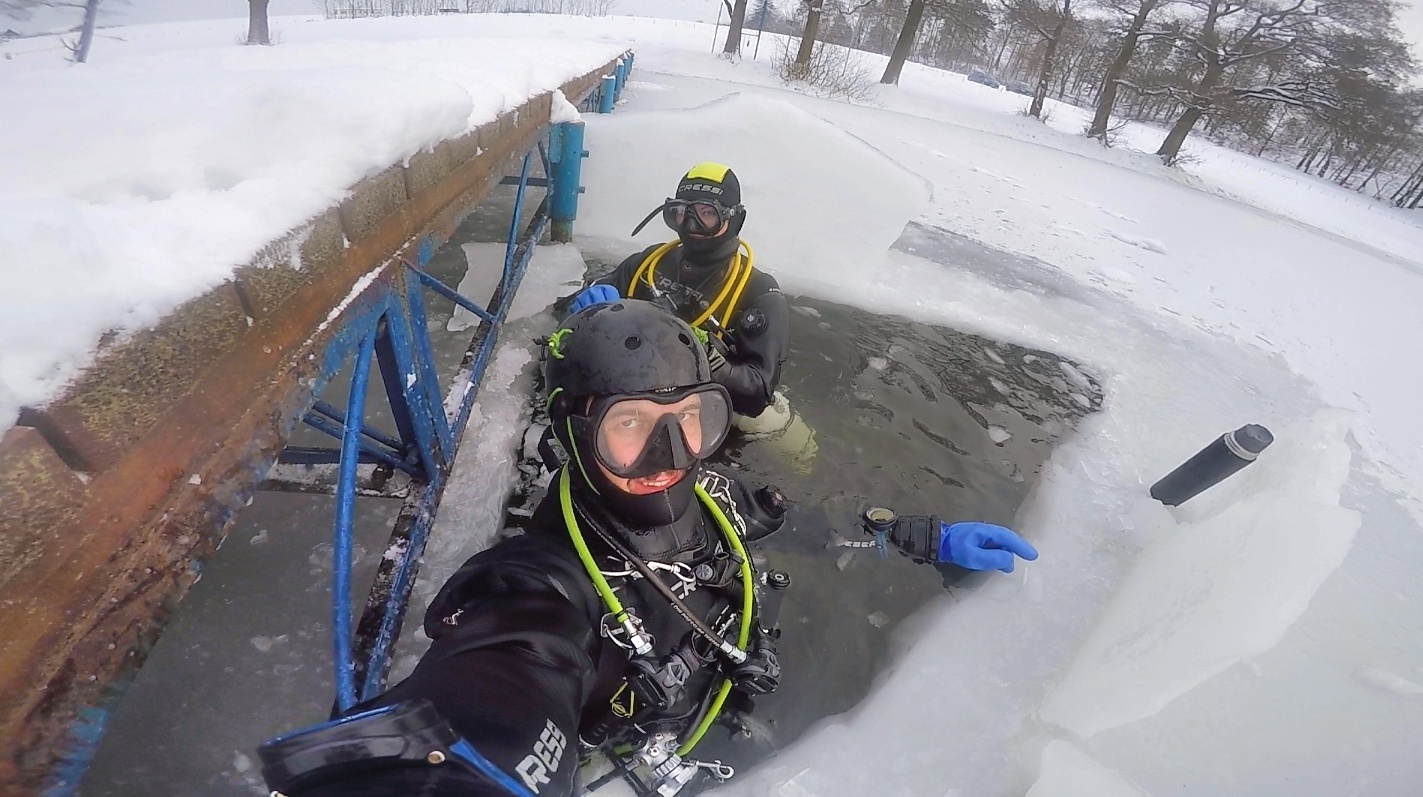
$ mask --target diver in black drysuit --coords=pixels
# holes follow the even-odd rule
[[[551,490],[536,512],[525,535],[502,542],[470,560],[445,584],[425,614],[424,629],[434,642],[411,675],[364,708],[392,705],[407,699],[432,699],[444,719],[480,752],[539,795],[573,795],[580,740],[608,719],[613,694],[623,683],[631,653],[598,632],[607,610],[580,562],[564,526],[556,490]],[[674,523],[628,539],[648,561],[715,567],[712,584],[690,582],[693,591],[681,600],[713,626],[742,600],[730,553],[707,514],[693,508]],[[417,794],[434,780],[439,795],[507,795],[475,774],[456,768],[417,767],[383,773],[379,778],[337,779],[326,786],[289,793],[294,797],[343,797]],[[624,605],[635,612],[655,641],[654,660],[664,659],[689,636],[688,624],[643,579],[611,578]],[[686,681],[683,699],[654,717],[678,732],[685,731],[692,715],[718,679],[714,668],[702,668]],[[589,539],[589,547],[603,570],[627,570],[627,564],[599,539]],[[729,488],[737,506],[746,507],[750,500],[739,484],[712,477]],[[683,589],[674,575],[658,572],[672,589]],[[772,687],[779,668],[771,658],[769,675]],[[556,744],[545,744],[543,757],[534,748],[546,737]],[[576,488],[574,502],[586,504],[588,496]],[[658,723],[647,717],[639,720],[646,728]]]
[[[569,795],[577,793],[580,757],[596,748],[617,762],[613,776],[630,776],[648,793],[674,794],[699,775],[730,776],[729,768],[693,760],[695,743],[725,705],[747,708],[751,697],[776,690],[780,673],[767,597],[785,580],[758,572],[745,546],[777,529],[785,504],[772,489],[750,493],[743,486],[700,465],[724,441],[732,416],[726,389],[712,381],[704,347],[687,324],[647,301],[621,300],[583,310],[566,320],[548,341],[545,368],[551,418],[568,456],[523,536],[508,539],[473,557],[444,585],[424,617],[432,645],[409,677],[340,721],[268,742],[261,750],[264,775],[273,791],[292,797],[483,797],[487,795]],[[951,561],[975,569],[1012,569],[1014,554],[1035,559],[1033,548],[1006,528],[977,523],[943,524],[929,518],[899,518],[896,543],[923,559]]]
[[[659,213],[678,236],[677,242],[655,245],[625,259],[613,272],[600,278],[573,298],[569,311],[575,312],[594,303],[622,297],[660,301],[670,306],[682,320],[704,329],[714,339],[710,353],[714,380],[727,388],[737,414],[757,417],[772,403],[790,347],[789,308],[775,278],[754,266],[750,250],[739,237],[746,218],[738,177],[726,166],[705,162],[692,168],[679,182],[675,194],[651,213],[633,234]]]

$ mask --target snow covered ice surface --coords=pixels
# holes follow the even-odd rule
[[[655,228],[632,242],[628,232],[694,162],[722,158],[741,175],[755,256],[790,292],[957,328],[1066,355],[1104,383],[1105,406],[1053,454],[1016,522],[1041,550],[1041,560],[946,596],[920,618],[899,659],[864,703],[722,789],[732,795],[1133,795],[1416,795],[1423,776],[1416,740],[1423,737],[1423,549],[1418,486],[1423,476],[1423,422],[1414,408],[1420,377],[1393,353],[1423,340],[1423,237],[1418,220],[1264,162],[1193,141],[1198,164],[1169,171],[1129,148],[1109,151],[1075,137],[1081,112],[1055,104],[1050,128],[1015,116],[1022,99],[915,66],[871,106],[828,102],[778,87],[764,62],[729,63],[706,56],[711,27],[665,20],[531,18],[457,21],[464,30],[638,49],[638,72],[617,115],[589,118],[578,252],[609,261],[664,234]],[[507,331],[457,467],[416,601],[429,598],[441,577],[491,537],[520,431],[536,315]],[[0,241],[103,267],[147,250],[123,250],[122,215],[87,228],[87,190],[128,214],[162,201],[136,190],[150,184],[175,196],[209,186],[213,173],[156,170],[153,180],[100,181],[114,159],[95,156],[24,206],[0,217]],[[1278,442],[1245,472],[1178,510],[1149,500],[1147,486],[1222,432],[1250,421],[1270,426]],[[161,25],[128,38],[133,60],[83,73],[74,83],[114,88],[157,67],[179,32]],[[338,47],[305,39],[306,22],[290,22],[274,55],[228,54],[238,65],[269,56],[348,92],[359,91],[316,67]],[[454,79],[409,94],[445,109],[408,126],[380,127],[382,152],[414,151],[454,118],[440,94]],[[398,39],[424,36],[421,19],[355,23],[366,58],[391,57]],[[278,232],[229,207],[228,253]],[[46,74],[0,83],[0,99],[38,95]],[[373,69],[368,86],[394,86],[376,68],[339,60],[336,70]],[[1152,143],[1159,132],[1130,126],[1126,143]],[[230,43],[232,27],[209,27],[210,43]],[[364,135],[339,114],[317,123]],[[19,273],[18,292],[48,290]],[[4,189],[29,166],[9,162]],[[75,109],[43,106],[68,125]],[[311,143],[294,135],[291,151],[309,152]],[[177,53],[171,63],[197,63],[198,55]]]

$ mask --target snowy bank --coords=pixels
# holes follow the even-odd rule
[[[0,106],[15,123],[0,127],[0,148],[20,155],[0,163],[0,260],[8,290],[0,300],[0,431],[12,424],[20,406],[39,404],[54,396],[92,357],[101,336],[115,330],[122,335],[151,327],[170,310],[224,282],[272,241],[341,201],[353,184],[462,134],[619,56],[624,47],[563,37],[461,37],[433,19],[413,41],[362,41],[379,26],[302,20],[299,35],[278,47],[250,48],[211,41],[227,23],[190,23],[196,33],[178,50],[162,43],[183,25],[133,29],[132,54],[116,55],[79,68],[37,65],[33,58],[0,64]]]

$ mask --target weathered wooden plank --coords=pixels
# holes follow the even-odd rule
[[[80,537],[75,527],[83,502],[85,490],[83,482],[58,456],[36,429],[15,426],[0,436],[0,590],[23,572],[47,558],[62,555],[78,544]],[[0,670],[11,646],[10,633],[5,633],[0,648]]]
[[[195,387],[218,355],[232,348],[247,328],[246,313],[230,282],[181,306],[151,329],[113,345],[56,400],[42,408],[25,411],[20,422],[38,428],[72,467],[87,473],[107,469],[124,456],[125,449],[149,431],[172,404]]]
[[[325,269],[339,261],[344,252],[345,242],[338,209],[333,208],[264,248],[250,264],[239,269],[235,275],[235,287],[249,316],[255,320],[265,318],[277,312],[282,304],[298,287],[321,276]]]

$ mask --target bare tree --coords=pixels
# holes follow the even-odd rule
[[[892,85],[898,83],[904,63],[910,56],[923,19],[926,0],[911,0],[905,21],[880,83]]]
[[[729,28],[723,51],[724,54],[730,56],[739,53],[741,44],[742,34],[748,4],[748,0],[735,0],[735,7],[729,7],[730,15]]]
[[[1109,0],[1105,5],[1122,13],[1131,13],[1131,18],[1118,52],[1103,76],[1094,116],[1086,135],[1105,140],[1121,80],[1125,75],[1150,15],[1162,4],[1162,0],[1122,0],[1115,2]],[[1136,6],[1133,13],[1131,6]]]
[[[808,0],[806,7],[807,16],[797,54],[794,63],[796,69],[808,70],[815,47],[825,0]]]
[[[1186,91],[1172,85],[1149,90],[1164,93],[1185,107],[1156,153],[1167,164],[1174,163],[1185,140],[1200,119],[1209,113],[1224,99],[1255,99],[1304,105],[1322,100],[1309,80],[1290,77],[1278,85],[1265,84],[1235,89],[1223,80],[1230,71],[1249,61],[1289,50],[1310,39],[1320,11],[1316,0],[1288,0],[1283,3],[1272,0],[1183,0],[1206,13],[1199,29],[1178,34],[1175,41],[1203,68],[1194,85]]]
[[[269,0],[249,0],[249,29],[246,44],[251,45],[271,45],[270,39],[268,15]]]
[[[72,49],[74,63],[86,63],[91,49],[98,18],[99,6],[103,0],[87,0],[84,5],[84,15],[80,30],[80,35],[77,43]]]
[[[1065,30],[1072,21],[1071,8],[1073,0],[1002,0],[1008,21],[1025,26],[1036,33],[1046,43],[1037,82],[1028,113],[1035,118],[1041,118],[1042,110],[1057,63],[1057,51]]]
[[[76,63],[84,63],[88,60],[96,30],[101,5],[107,5],[112,0],[0,0],[0,14],[19,19],[26,19],[32,10],[40,7],[69,8],[83,11],[82,21],[66,32],[78,32],[78,38],[73,41],[65,41],[64,45],[72,54],[72,60]]]

